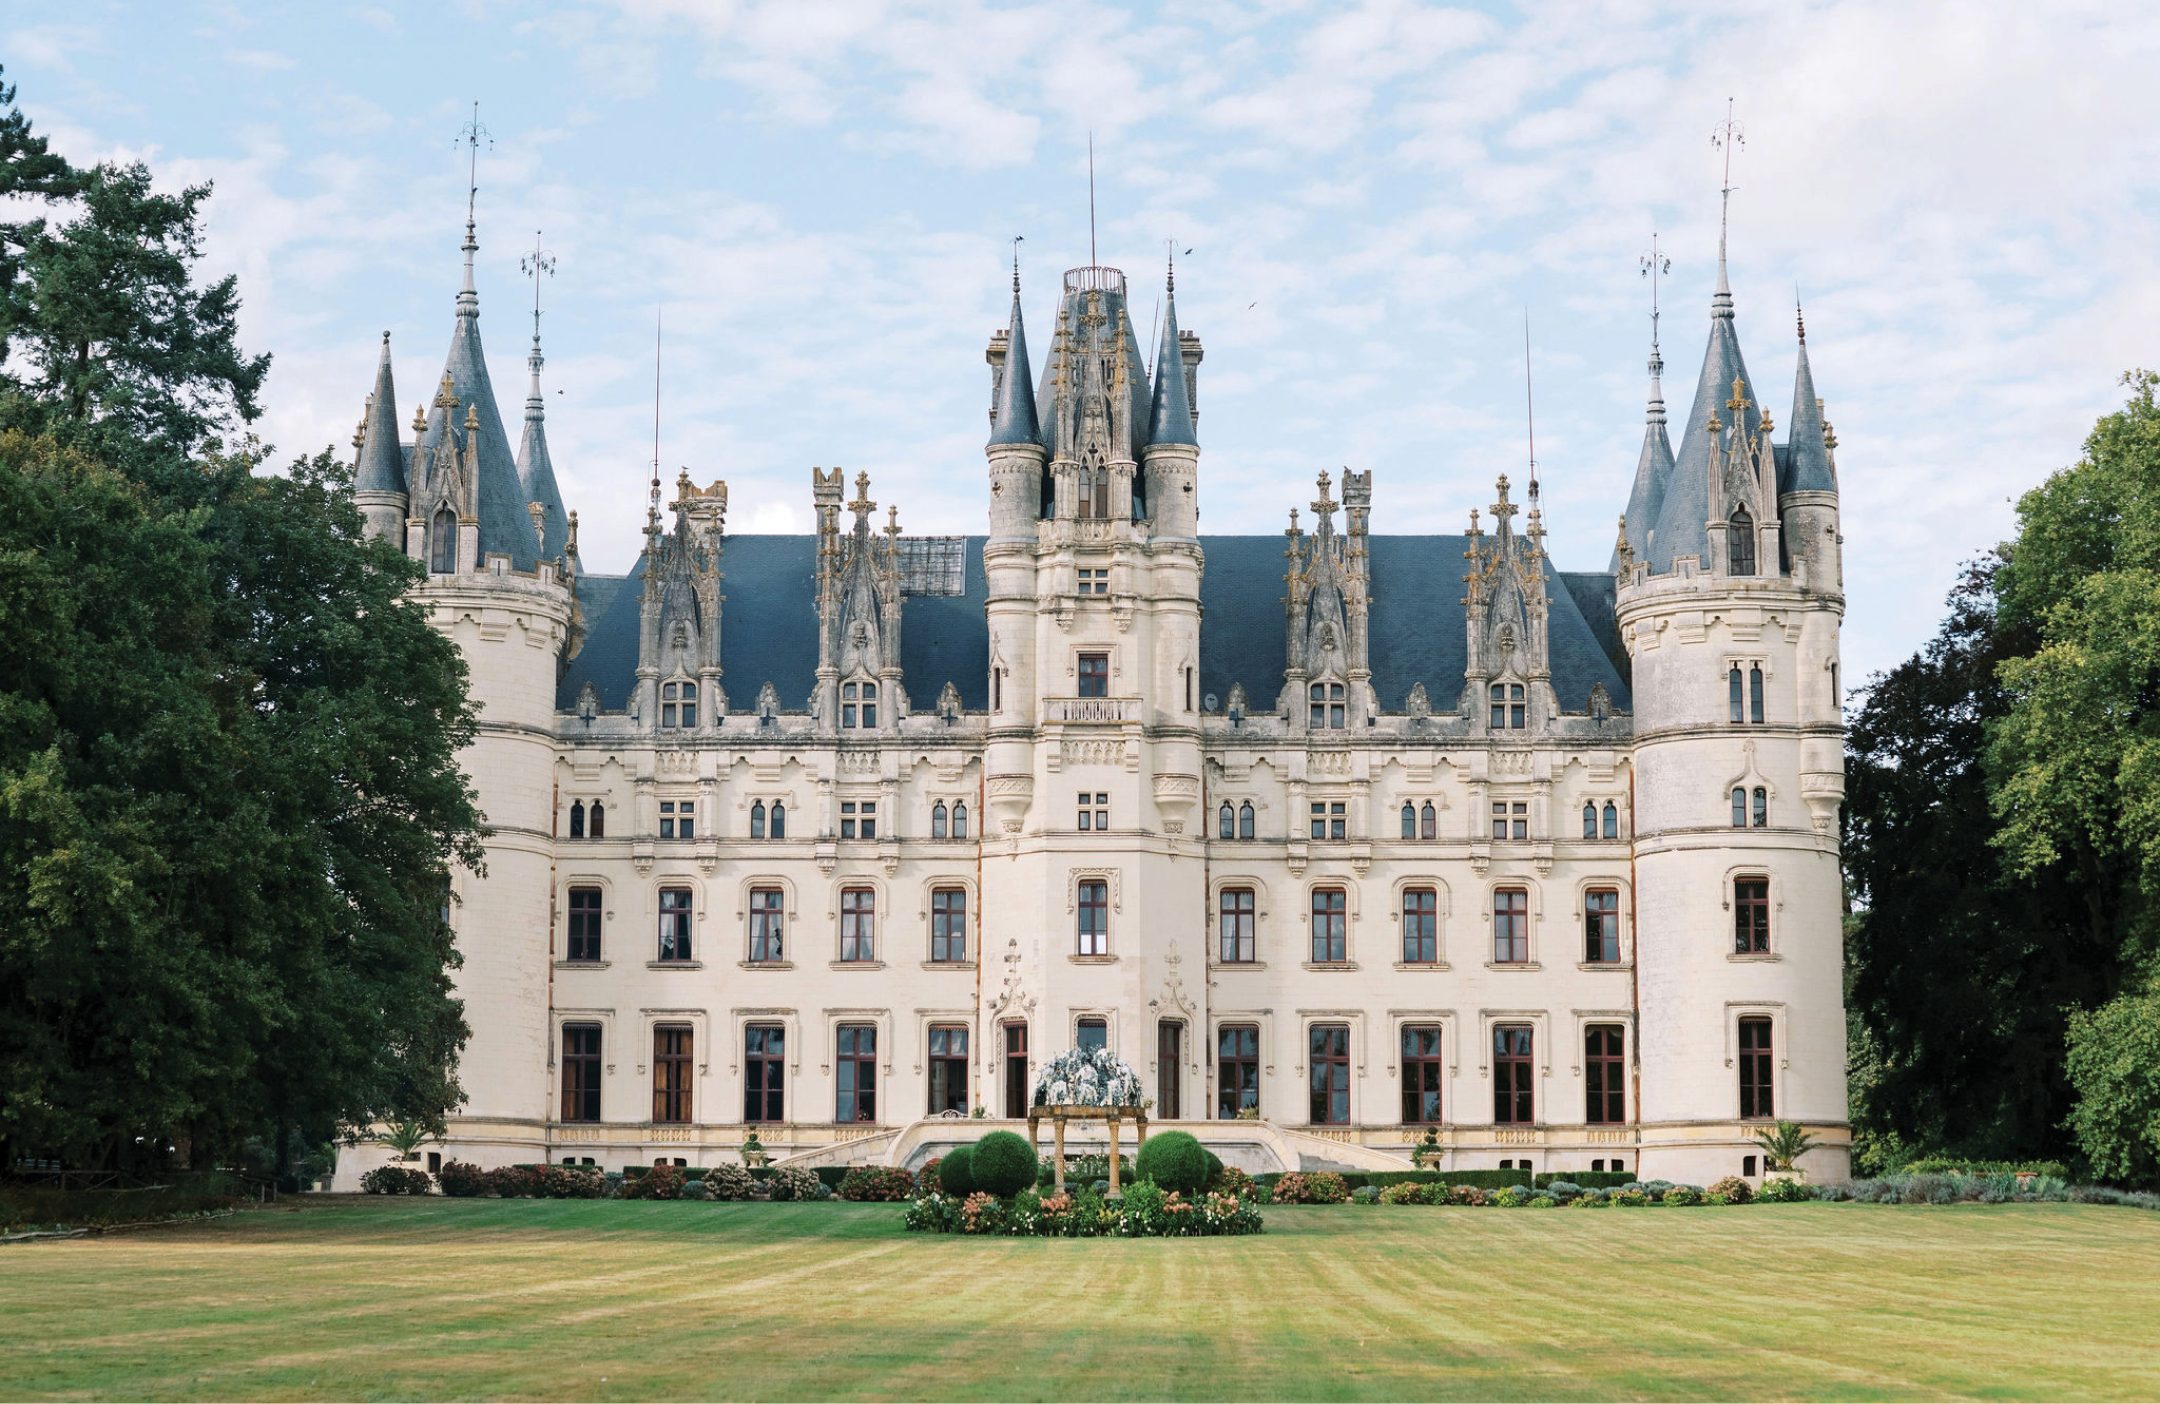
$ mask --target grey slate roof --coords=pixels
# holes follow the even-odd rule
[[[355,491],[404,492],[408,491],[404,463],[405,448],[400,439],[391,366],[390,336],[385,331],[372,398],[369,403],[355,473]]]
[[[1693,401],[1648,550],[1637,548],[1656,574],[1668,571],[1678,555],[1708,556],[1706,528],[1711,440],[1706,424],[1714,407],[1722,423],[1730,417],[1727,405],[1735,378],[1744,382],[1748,406],[1744,412],[1746,433],[1753,434],[1760,423],[1760,393],[1746,370],[1736,332],[1730,294],[1721,290],[1714,298],[1709,338]]]
[[[1104,289],[1104,311],[1121,344],[1120,351],[1131,394],[1130,423],[1135,441],[1129,445],[1131,461],[1138,462],[1145,442],[1150,410],[1150,383],[1143,352],[1138,343],[1124,290]],[[1037,385],[1037,416],[1046,436],[1055,419],[1054,379],[1063,338],[1059,337],[1054,343]],[[1079,334],[1079,320],[1087,294],[1086,289],[1072,289],[1061,293],[1060,316],[1053,326],[1062,330],[1069,325],[1077,342]]]
[[[1644,440],[1624,517],[1624,530],[1631,551],[1638,557],[1645,555],[1671,481],[1675,461],[1666,426],[1664,404],[1660,392],[1654,389],[1646,426]],[[1608,568],[1616,574],[1619,567],[1618,542]],[[1660,364],[1653,360],[1653,377]]]
[[[531,383],[525,408],[522,440],[516,462],[522,503],[540,502],[543,509],[539,556],[553,561],[562,557],[568,534],[567,518],[546,442],[543,405],[539,377],[542,359],[537,335],[529,360]]]
[[[1787,421],[1789,451],[1779,462],[1779,493],[1806,491],[1837,492],[1837,486],[1825,439],[1823,419],[1813,380],[1803,332],[1799,341],[1793,410]]]
[[[1368,539],[1372,589],[1370,636],[1373,682],[1385,711],[1401,711],[1412,685],[1424,682],[1436,710],[1453,710],[1463,687],[1467,640],[1461,616],[1467,539],[1461,536],[1376,536]],[[748,710],[762,684],[770,680],[787,710],[802,710],[815,682],[815,537],[746,535],[727,538],[721,563],[726,600],[722,613],[722,668],[732,710]],[[1270,710],[1282,686],[1285,663],[1283,538],[1272,535],[1205,537],[1200,689],[1225,703],[1233,683],[1242,683],[1253,710]],[[981,536],[967,537],[963,595],[907,597],[901,666],[912,710],[928,710],[945,682],[954,682],[968,710],[986,711],[988,660]],[[1552,679],[1565,711],[1585,711],[1592,686],[1603,683],[1616,710],[1629,710],[1630,694],[1611,618],[1612,576],[1604,573],[1549,573]],[[558,707],[570,709],[584,683],[592,681],[604,709],[623,710],[635,684],[642,566],[627,577],[581,577],[578,588],[586,616],[587,642],[559,680]]]
[[[459,403],[454,413],[461,433],[467,405],[477,406],[479,429],[479,548],[483,556],[497,553],[509,556],[514,570],[531,571],[539,557],[523,491],[488,374],[480,338],[476,297],[468,291],[460,293],[452,338],[444,365]],[[448,427],[442,409],[433,409],[420,446],[423,455],[430,455]]]
[[[1005,371],[996,405],[991,444],[1009,444],[1042,443],[1043,437],[1032,392],[1033,375],[1026,344],[1018,277],[1016,269],[1009,325],[1009,338]]]
[[[1187,399],[1180,333],[1175,319],[1174,287],[1166,292],[1165,316],[1158,355],[1147,438],[1150,444],[1196,445],[1193,419]]]

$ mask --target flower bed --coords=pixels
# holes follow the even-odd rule
[[[1020,1237],[1193,1237],[1255,1234],[1263,1230],[1262,1216],[1253,1200],[1217,1191],[1205,1191],[1191,1198],[1144,1181],[1129,1187],[1119,1201],[1108,1201],[1087,1188],[1048,1195],[1026,1188],[1007,1201],[980,1190],[961,1199],[938,1192],[923,1193],[910,1202],[903,1221],[908,1231]]]

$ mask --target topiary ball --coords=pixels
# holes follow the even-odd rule
[[[1224,1166],[1220,1158],[1214,1152],[1203,1149],[1207,1166],[1207,1177],[1204,1185],[1211,1188],[1219,1184],[1223,1176]]]
[[[949,1152],[942,1158],[939,1168],[939,1187],[944,1194],[963,1199],[977,1188],[971,1165],[971,1148],[964,1146]]]
[[[1177,1190],[1189,1196],[1198,1192],[1209,1179],[1208,1154],[1192,1134],[1179,1131],[1166,1131],[1153,1136],[1141,1146],[1136,1162],[1136,1173],[1142,1181],[1151,1181],[1166,1191]]]
[[[1032,1185],[1036,1179],[1038,1160],[1035,1152],[1025,1139],[1010,1131],[994,1131],[983,1137],[965,1157],[974,1188],[1004,1198]]]

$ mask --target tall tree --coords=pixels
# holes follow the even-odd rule
[[[254,414],[267,359],[238,349],[233,281],[196,287],[197,218],[208,188],[161,196],[140,167],[100,168],[68,184],[13,110],[0,120],[0,170],[39,168],[48,210],[19,226],[20,278],[3,293],[16,373],[0,391],[0,911],[0,1147],[110,1164],[157,1156],[167,1143],[215,1156],[258,1137],[286,1150],[294,1130],[325,1138],[342,1124],[408,1116],[436,1122],[458,1098],[454,1060],[466,1030],[449,982],[456,955],[444,911],[450,865],[479,862],[479,819],[456,757],[474,728],[461,657],[406,596],[420,574],[400,553],[364,539],[345,472],[328,453],[266,476],[252,447],[229,453],[219,443]]]

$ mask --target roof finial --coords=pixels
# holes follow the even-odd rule
[[[1166,239],[1166,293],[1174,296],[1175,282],[1175,239]]]
[[[663,307],[656,305],[655,318],[655,389],[654,412],[654,443],[650,482],[649,523],[656,526],[658,522],[661,493],[660,466],[661,359]]]
[[[1797,339],[1804,346],[1806,338],[1805,332],[1804,313],[1799,288],[1796,282],[1795,293],[1795,300]]]
[[[1648,367],[1651,384],[1648,418],[1653,423],[1664,423],[1665,415],[1661,384],[1662,362],[1659,334],[1659,283],[1662,276],[1671,270],[1671,260],[1659,248],[1658,235],[1654,230],[1651,251],[1639,257],[1640,274],[1649,279],[1652,290],[1652,346]]]
[[[1729,214],[1729,198],[1734,189],[1730,180],[1730,165],[1733,148],[1744,145],[1744,132],[1734,118],[1734,100],[1729,96],[1727,116],[1712,130],[1712,145],[1723,152],[1723,172],[1721,188],[1721,206],[1717,288],[1715,306],[1721,307],[1729,316],[1731,299],[1726,269],[1727,233]]]
[[[475,219],[477,188],[477,153],[482,140],[492,148],[492,135],[478,118],[478,100],[473,103],[473,116],[459,131],[456,143],[468,146],[468,213],[462,250],[464,254],[464,280],[459,299],[461,311],[469,308],[476,311],[477,302],[474,281],[474,256],[476,252]]]
[[[1016,297],[1020,294],[1020,281],[1019,244],[1024,241],[1024,235],[1014,235],[1011,241],[1013,273],[1012,277],[1013,291]]]
[[[1528,432],[1528,496],[1533,505],[1538,501],[1539,493],[1534,438],[1534,401],[1532,386],[1530,332],[1528,310],[1524,308],[1524,331],[1526,404],[1526,420]],[[1503,496],[1505,479],[1503,478]]]
[[[542,406],[539,373],[544,363],[540,332],[541,310],[540,288],[542,275],[552,276],[556,266],[556,257],[541,245],[541,231],[536,230],[534,250],[520,259],[521,270],[532,279],[534,291],[532,348],[528,360],[531,377],[528,401],[528,411],[538,411]]]
[[[1088,135],[1089,216],[1090,224],[1090,268],[1098,266],[1096,244],[1096,220],[1094,159],[1091,129]]]

